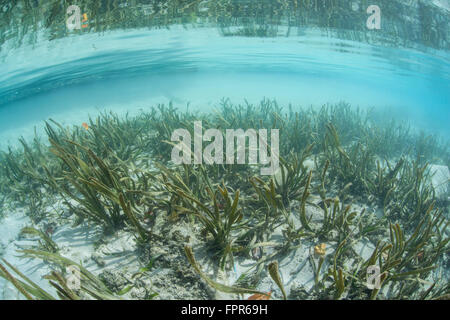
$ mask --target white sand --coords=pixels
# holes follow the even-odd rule
[[[18,210],[7,215],[4,219],[0,221],[0,257],[19,269],[23,273],[33,281],[46,289],[50,289],[47,280],[42,279],[42,277],[50,272],[50,268],[38,260],[30,259],[20,259],[16,251],[23,246],[32,245],[34,241],[19,240],[18,236],[22,228],[31,224],[29,219],[22,210]],[[0,278],[0,300],[10,300],[23,299],[14,286],[2,278]]]

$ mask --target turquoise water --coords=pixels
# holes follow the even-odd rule
[[[184,108],[189,104],[190,108],[211,109],[225,96],[238,104],[246,100],[257,102],[264,97],[275,98],[281,103],[305,106],[345,101],[355,106],[383,108],[399,119],[411,121],[418,128],[449,135],[450,57],[448,52],[428,49],[428,53],[412,50],[371,45],[323,37],[313,32],[300,36],[270,38],[222,37],[214,28],[186,29],[174,26],[169,30],[143,30],[112,31],[102,35],[89,34],[42,42],[17,49],[3,50],[0,74],[0,129],[4,138],[13,141],[17,131],[27,134],[32,126],[50,117],[69,123],[79,123],[104,108],[132,112],[149,105],[171,101],[178,107]]]
[[[340,146],[336,143],[339,152],[331,153],[328,145],[333,129],[309,114],[318,124],[308,137],[316,143],[313,155],[304,158],[304,182],[292,187],[297,203],[286,201],[289,214],[296,217],[300,195],[306,194],[311,180],[316,208],[308,207],[308,214],[317,214],[316,209],[340,197],[342,208],[350,202],[371,229],[371,219],[378,219],[384,230],[370,238],[357,237],[348,243],[358,258],[368,259],[380,240],[387,241],[391,225],[399,223],[407,236],[411,236],[420,217],[415,210],[426,217],[434,204],[434,188],[439,191],[436,209],[448,221],[450,114],[450,51],[417,45],[415,49],[383,44],[378,45],[334,38],[322,30],[310,28],[275,37],[224,36],[219,27],[174,24],[167,28],[114,30],[102,32],[82,32],[52,39],[42,30],[32,35],[36,41],[24,41],[17,47],[14,38],[4,41],[0,53],[0,183],[0,256],[19,268],[28,277],[53,294],[54,290],[43,277],[52,270],[50,264],[17,258],[16,249],[37,244],[19,235],[23,227],[32,225],[51,238],[60,246],[57,252],[85,265],[98,276],[106,265],[119,272],[141,272],[149,253],[136,244],[132,223],[121,221],[112,238],[103,221],[91,220],[97,210],[118,210],[120,219],[125,215],[117,204],[118,194],[150,194],[154,187],[163,190],[150,201],[144,197],[133,204],[138,223],[147,227],[157,215],[162,221],[161,238],[167,238],[173,228],[180,233],[178,247],[151,243],[151,248],[171,255],[168,260],[187,263],[182,247],[190,236],[201,239],[198,251],[208,259],[207,238],[202,232],[192,233],[169,218],[165,197],[174,195],[162,179],[141,183],[160,161],[170,169],[185,173],[186,168],[172,166],[157,150],[164,150],[166,137],[160,127],[149,133],[141,131],[127,149],[119,139],[103,150],[98,138],[109,139],[106,124],[89,122],[103,111],[112,111],[120,116],[140,114],[154,106],[172,103],[181,112],[187,111],[212,113],[225,98],[235,104],[258,104],[266,98],[275,100],[287,112],[289,107],[317,108],[342,102],[371,112],[385,123],[394,118],[398,124],[410,124],[413,131],[424,131],[439,137],[439,141],[415,134],[396,137],[396,131],[387,131],[379,141],[386,142],[389,136],[412,146],[392,150],[376,144],[378,131],[365,141],[363,135],[349,139],[347,129],[353,133],[361,129],[347,117],[339,134],[346,139],[345,151],[363,164],[366,149],[387,150],[384,155],[374,152],[365,182],[367,189],[358,190],[358,172],[346,180],[334,177],[343,161]],[[81,171],[62,161],[55,145],[42,153],[42,145],[33,145],[33,160],[17,139],[22,137],[31,142],[36,132],[48,146],[44,124],[49,118],[71,128],[76,143],[86,142],[114,171],[123,185],[95,189],[89,184],[102,178],[104,172],[94,175],[98,162],[71,145],[65,148],[85,160],[77,162]],[[325,234],[307,239],[291,251],[294,258],[280,256],[280,269],[289,292],[296,292],[293,283],[297,280],[309,290],[309,296],[293,295],[294,299],[305,298],[324,299],[311,287],[315,276],[312,270],[298,271],[313,260],[311,254],[325,237],[328,264],[341,239],[329,230]],[[215,187],[225,179],[230,188],[241,188],[245,215],[250,227],[266,208],[259,207],[248,178],[247,172],[229,176],[209,172]],[[162,299],[202,299],[208,296],[200,289],[191,294],[181,271],[169,263],[162,270],[158,283],[173,282],[181,287],[158,287]],[[432,292],[434,298],[448,293],[448,242],[443,247],[436,272],[421,280],[421,290],[443,279],[443,291]],[[263,246],[250,249],[250,256],[237,256],[228,282],[237,281],[263,253]],[[390,166],[404,171],[391,171],[383,177],[395,179],[369,191],[367,180],[376,185],[384,163],[377,167],[389,151]],[[401,272],[408,272],[434,254],[435,244],[431,239],[420,252],[413,252],[414,261]],[[421,157],[429,162],[439,179],[418,182],[413,196],[408,187],[423,177]],[[0,276],[0,299],[24,298]],[[285,233],[277,230],[263,241],[284,241]],[[450,234],[447,226],[432,235],[440,241]],[[302,135],[295,123],[289,128],[293,142]],[[266,280],[258,290],[268,292],[278,288]],[[126,124],[131,131],[148,127],[141,122]],[[159,138],[149,148],[141,140]],[[19,153],[3,151],[15,145]],[[202,180],[194,180],[192,189],[197,189]],[[79,214],[86,220],[77,226]],[[250,245],[248,239],[239,239],[244,245]],[[368,298],[354,294],[349,299]],[[126,153],[138,149],[137,156]],[[307,170],[310,179],[305,187]],[[282,297],[279,292],[273,295],[278,299]],[[355,267],[354,259],[347,264]],[[408,220],[413,214],[417,221]],[[348,191],[353,184],[356,190]]]

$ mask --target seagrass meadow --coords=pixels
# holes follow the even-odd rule
[[[0,0],[0,300],[438,300],[450,298],[449,232],[450,166],[450,0],[11,0]],[[243,138],[229,138],[228,131],[247,133]]]
[[[276,100],[266,99],[254,104],[223,99],[212,112],[199,112],[170,104],[151,106],[134,115],[119,116],[113,112],[102,112],[81,125],[63,125],[51,119],[41,124],[45,131],[31,139],[21,138],[17,144],[0,153],[0,213],[24,214],[28,219],[17,238],[17,254],[45,272],[42,278],[33,280],[18,266],[3,258],[0,264],[0,276],[6,280],[4,290],[22,299],[245,299],[252,295],[274,299],[445,299],[450,298],[449,275],[449,201],[448,176],[440,179],[442,170],[448,170],[450,156],[449,141],[445,137],[425,132],[372,109],[362,109],[344,102],[313,107],[279,104]],[[238,164],[219,164],[175,165],[171,159],[173,131],[182,127],[193,134],[194,121],[202,121],[204,130],[215,127],[225,135],[225,129],[279,129],[279,149],[280,167],[274,175],[260,175],[260,165]],[[79,286],[70,282],[73,270],[78,272]]]

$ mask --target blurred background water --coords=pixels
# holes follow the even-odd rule
[[[257,102],[265,97],[277,99],[279,103],[307,106],[344,101],[359,107],[374,107],[402,120],[408,120],[421,129],[449,135],[450,61],[448,35],[448,1],[410,1],[409,5],[395,1],[213,1],[112,1],[47,1],[32,1],[4,2],[1,6],[3,15],[0,80],[0,148],[15,142],[19,135],[33,135],[35,125],[42,128],[42,122],[50,117],[67,124],[79,124],[104,109],[132,113],[152,105],[172,101],[177,107],[210,110],[225,96],[236,103]],[[68,30],[66,8],[75,3],[88,18],[87,27],[80,30]],[[381,6],[381,30],[367,30],[367,7],[371,4]]]

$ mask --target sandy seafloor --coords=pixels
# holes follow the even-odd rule
[[[356,75],[347,84],[339,75],[329,79],[314,75],[306,76],[286,75],[281,72],[267,73],[250,72],[239,74],[236,70],[222,73],[179,74],[175,78],[169,75],[149,74],[144,77],[135,76],[132,80],[120,79],[83,83],[32,96],[0,108],[0,148],[5,149],[7,145],[18,145],[17,138],[32,139],[35,125],[42,133],[43,121],[50,117],[66,125],[79,125],[87,120],[89,115],[95,117],[101,110],[111,110],[122,116],[127,112],[132,115],[147,107],[171,101],[182,111],[188,103],[205,111],[210,111],[222,97],[230,97],[234,103],[242,103],[244,98],[255,104],[265,97],[281,99],[280,104],[298,101],[304,106],[338,102],[344,100],[358,106],[366,107],[366,101],[387,108],[396,105],[391,114],[405,116],[404,109],[422,127],[440,128],[430,126],[427,112],[418,107],[425,101],[417,98],[425,91],[418,92],[421,88],[432,95],[435,89],[424,86],[422,81],[403,82],[402,78],[385,81],[376,77],[367,84],[361,82],[369,75],[362,73],[358,79],[358,70],[352,70]],[[115,235],[107,237],[99,244],[101,233],[99,229],[85,223],[75,228],[67,224],[58,226],[53,238],[60,247],[60,254],[82,264],[96,274],[108,269],[123,283],[142,267],[137,258],[135,241],[129,232],[121,231]],[[39,260],[20,259],[15,251],[34,242],[19,238],[21,228],[32,224],[21,208],[5,212],[5,218],[0,221],[0,256],[5,259],[50,292],[55,292],[42,277],[51,269]],[[33,52],[24,49],[15,56],[2,60],[7,71],[13,73],[23,68],[32,68],[38,61],[41,54],[53,53],[57,63],[64,63],[63,59],[58,59],[57,47],[73,46],[74,55],[87,56],[96,50],[107,52],[117,47],[118,35],[113,32],[103,36],[89,35],[70,40],[69,44],[55,42],[35,48]],[[315,243],[303,242],[301,247],[279,261],[280,272],[289,297],[295,291],[309,290],[314,284],[313,270],[309,262],[309,255]],[[240,275],[254,265],[253,259],[237,260],[234,269],[224,274],[217,272],[214,267],[203,262],[205,252],[193,236],[199,230],[192,230],[192,226],[181,223],[164,235],[164,227],[159,232],[175,243],[181,243],[179,239],[190,237],[190,242],[204,271],[219,282],[233,284]],[[217,32],[197,31],[195,38],[185,34],[164,43],[169,49],[181,39],[186,39],[193,58],[201,54],[194,50],[207,44],[222,54],[233,54],[233,48],[250,45],[248,38],[221,39],[221,43],[212,41],[217,39]],[[169,287],[160,291],[156,299],[208,298],[190,294],[192,287],[179,281],[173,285],[167,282],[174,273],[162,263],[160,267],[156,266],[148,275],[149,281],[143,280],[142,286]],[[0,278],[0,299],[17,299],[21,298],[13,286]],[[369,238],[353,244],[355,249],[366,260],[375,247]],[[164,30],[157,30],[151,39],[135,37],[136,46],[153,45],[167,36]],[[273,290],[273,298],[282,298],[282,294],[268,275],[262,281],[257,289],[267,292]],[[278,51],[267,52],[257,50],[262,40],[254,44],[258,54],[246,57],[254,61],[253,68],[264,65],[265,54],[276,56]],[[449,178],[448,168],[435,167],[440,173],[435,176],[434,186],[442,186]],[[332,67],[338,71],[352,59],[364,59],[362,55],[353,55],[337,62]],[[320,60],[327,58],[325,49],[302,53]],[[153,254],[172,255],[171,248],[156,245]],[[124,298],[142,298],[142,288],[133,288]],[[449,278],[449,272],[440,266],[434,273],[434,278]],[[211,291],[209,298],[229,299],[237,297]],[[297,54],[288,38],[278,50],[290,48],[292,56]],[[48,210],[54,212],[62,210],[60,204],[56,203]],[[275,242],[281,238],[276,232],[269,241]],[[374,215],[381,215],[375,208],[366,208]],[[336,247],[336,243],[327,243],[329,252]],[[330,259],[326,259],[322,272],[327,270]],[[390,89],[395,82],[397,86],[395,94]],[[24,62],[18,67],[13,58]],[[443,194],[448,196],[448,190],[442,190]],[[358,49],[369,50],[362,45]],[[6,80],[6,72],[0,79]],[[314,213],[311,207],[308,215]]]
[[[159,212],[152,231],[168,241],[160,243],[151,243],[152,256],[163,255],[158,264],[139,281],[137,286],[124,295],[124,299],[143,299],[147,290],[156,291],[159,295],[154,299],[230,299],[247,298],[222,293],[209,288],[205,291],[203,281],[188,273],[185,269],[175,270],[164,262],[173,259],[185,259],[181,249],[186,242],[191,245],[202,268],[211,278],[221,283],[233,285],[241,275],[255,266],[255,259],[236,257],[234,268],[226,272],[220,272],[207,256],[207,251],[203,241],[198,241],[199,228],[186,222],[179,221],[174,225],[165,225],[167,213]],[[69,222],[58,225],[52,238],[60,246],[59,254],[81,264],[96,275],[106,271],[109,281],[116,282],[119,290],[130,284],[134,274],[144,266],[138,259],[137,245],[131,232],[122,230],[111,236],[103,236],[100,228],[85,222],[75,228]],[[31,225],[31,221],[25,214],[24,210],[20,208],[7,213],[5,218],[0,222],[0,256],[16,267],[28,277],[50,292],[54,290],[43,277],[51,271],[50,267],[38,259],[26,259],[18,257],[17,250],[37,243],[19,236],[21,228]],[[280,273],[289,298],[305,297],[305,292],[310,290],[314,285],[314,272],[310,262],[310,255],[316,242],[302,241],[301,246],[282,258],[278,257]],[[365,259],[369,258],[375,248],[374,239],[364,238],[352,245],[356,252]],[[436,186],[440,186],[441,196],[450,194],[441,186],[449,181],[450,175],[447,167],[433,166],[437,174],[432,182]],[[257,289],[266,292],[273,291],[272,298],[282,299],[281,292],[265,271]],[[0,299],[24,299],[11,284],[0,278]],[[440,265],[429,278],[425,280],[425,284],[430,284],[437,279],[450,279],[450,271]],[[382,217],[381,210],[362,204],[356,203],[352,208],[356,210],[366,207],[366,212],[376,217]],[[307,206],[307,216],[312,215],[312,222],[321,220],[321,213],[312,206]],[[47,210],[66,216],[62,204],[56,202]],[[277,243],[282,241],[281,229],[275,231],[268,241]],[[324,274],[332,261],[332,253],[326,258],[321,273]],[[327,252],[331,253],[336,249],[337,243],[327,243]],[[44,219],[38,226],[58,218],[51,214],[48,219]],[[300,222],[292,215],[295,224],[300,227]],[[273,250],[267,247],[265,254],[269,255]],[[306,164],[314,170],[312,161]],[[388,294],[388,288],[384,288],[384,293]],[[180,272],[184,274],[178,280]],[[355,261],[349,258],[348,263]],[[186,278],[194,282],[186,282]]]

